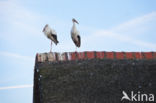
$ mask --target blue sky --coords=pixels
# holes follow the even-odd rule
[[[0,103],[32,103],[32,90],[33,78],[34,60],[36,53],[49,52],[50,48],[50,40],[47,39],[42,32],[43,27],[48,24],[55,29],[58,35],[58,39],[60,42],[57,46],[53,45],[53,51],[58,52],[62,52],[75,51],[75,46],[71,39],[70,32],[72,25],[71,19],[74,18],[80,23],[76,26],[80,32],[82,44],[78,51],[94,51],[92,50],[101,51],[156,51],[156,28],[155,30],[156,24],[156,0],[91,0],[80,0],[76,1],[70,0],[41,0],[0,0],[0,66]]]

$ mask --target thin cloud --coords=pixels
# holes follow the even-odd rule
[[[30,61],[34,61],[34,58],[29,56],[24,56],[16,53],[6,52],[7,51],[3,52],[5,51],[0,51],[0,55],[3,56],[9,57],[22,60]]]
[[[113,38],[117,40],[129,43],[139,46],[148,48],[154,50],[156,49],[156,44],[143,41],[139,40],[136,39],[125,35],[123,35],[109,31],[102,30],[104,31],[98,31],[93,35],[97,35],[99,37],[106,37]]]
[[[5,31],[5,35],[0,35],[2,36],[6,36],[4,37],[10,40],[12,39],[7,38],[9,35],[9,38],[12,34],[9,32],[12,31],[12,32],[16,32],[18,33],[14,33],[14,36],[12,37],[17,37],[18,35],[20,36],[23,31],[29,35],[29,36],[33,35],[38,36],[36,35],[40,34],[41,30],[40,30],[38,25],[35,25],[36,22],[37,24],[39,20],[40,22],[42,18],[43,20],[43,16],[40,16],[42,15],[36,13],[36,12],[31,11],[20,4],[21,3],[13,0],[8,0],[4,1],[0,1],[0,12],[1,18],[5,23],[8,27],[7,30],[10,30],[8,31]]]
[[[35,19],[39,20],[37,19],[41,16],[33,13],[35,12],[32,12],[23,7],[19,2],[11,0],[7,0],[5,1],[0,1],[0,7],[1,11],[0,9],[0,14],[5,17],[5,19],[9,20],[10,21],[14,20],[19,21],[21,21],[26,20],[24,21],[31,20],[37,20]],[[7,17],[8,16],[10,17]]]
[[[136,18],[125,22],[118,25],[117,26],[110,29],[112,31],[118,31],[128,30],[131,28],[135,29],[133,28],[137,29],[137,28],[134,27],[139,26],[145,25],[145,23],[147,23],[151,21],[156,20],[156,11],[155,11],[153,12],[152,12],[142,16]]]
[[[154,43],[152,43],[141,40],[136,39],[134,35],[134,37],[128,35],[133,32],[137,32],[138,34],[137,30],[145,25],[147,24],[145,23],[152,22],[150,21],[156,20],[156,12],[151,12],[153,13],[150,13],[140,17],[138,17],[129,21],[126,21],[126,22],[119,25],[108,30],[98,30],[95,32],[94,32],[92,36],[93,38],[98,37],[98,38],[101,37],[106,37],[111,38],[124,42],[133,44],[138,46],[147,48],[152,50],[156,50],[156,44]],[[133,28],[134,27],[136,28]]]
[[[12,89],[25,88],[32,88],[34,86],[31,84],[27,85],[23,85],[11,86],[4,87],[0,87],[0,90],[5,90]]]

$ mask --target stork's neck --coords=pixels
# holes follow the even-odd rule
[[[76,27],[76,25],[74,21],[73,23],[73,29],[77,28]]]
[[[73,26],[75,26],[75,22],[73,22]]]

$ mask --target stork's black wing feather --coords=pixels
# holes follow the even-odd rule
[[[54,38],[55,45],[56,44],[60,42],[57,40],[57,35],[53,34],[50,35]]]
[[[77,46],[80,47],[81,43],[81,37],[79,35],[77,36],[78,40]]]

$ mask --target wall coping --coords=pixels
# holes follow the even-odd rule
[[[87,51],[83,52],[68,52],[60,53],[56,52],[42,53],[37,53],[36,56],[36,62],[43,62],[47,61],[51,62],[58,61],[65,61],[78,60],[95,59],[120,59],[118,60],[123,59],[156,59],[156,52],[112,52],[100,51],[102,52],[96,51]]]

